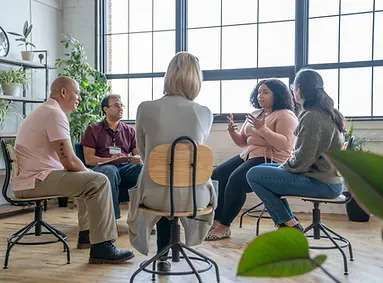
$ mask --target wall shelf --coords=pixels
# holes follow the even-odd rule
[[[15,59],[9,58],[0,57],[0,64],[4,64],[8,65],[24,67],[24,68],[39,69],[44,69],[49,68],[47,69],[52,69],[55,67],[49,66],[46,64],[42,64],[29,61]]]
[[[2,100],[15,101],[31,103],[41,103],[45,102],[45,99],[36,99],[24,97],[16,97],[12,96],[0,95],[0,99]]]

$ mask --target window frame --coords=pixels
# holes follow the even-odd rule
[[[365,12],[341,13],[341,4],[342,0],[339,0],[339,14],[335,15],[330,15],[309,17],[309,4],[310,0],[295,0],[295,35],[294,58],[294,65],[289,66],[271,67],[227,69],[209,70],[203,70],[204,81],[242,80],[243,79],[260,79],[272,77],[281,78],[289,78],[290,84],[293,80],[296,72],[302,68],[327,69],[338,69],[338,103],[337,108],[339,108],[340,84],[339,80],[340,74],[339,70],[345,68],[368,67],[372,67],[371,86],[371,114],[373,114],[374,106],[374,101],[373,97],[374,93],[374,67],[383,66],[383,60],[374,60],[375,14],[383,10],[375,10],[375,0],[373,1],[374,5],[372,11]],[[364,13],[372,13],[373,20],[372,25],[372,55],[371,60],[364,61],[340,62],[340,32],[341,16],[348,15],[366,14]],[[339,16],[338,29],[338,62],[333,63],[311,64],[308,63],[309,30],[309,23],[310,19],[325,18],[331,16]],[[105,15],[106,11],[107,0],[96,0],[96,29],[97,33],[95,45],[96,47],[96,56],[95,60],[97,69],[104,73],[107,68],[107,49],[105,37],[107,24]],[[187,8],[188,0],[174,0],[176,9],[175,22],[175,52],[187,51],[187,37],[188,33],[187,20],[188,13]],[[113,80],[118,79],[151,78],[163,77],[165,72],[152,72],[150,73],[130,73],[106,74],[107,79]],[[355,116],[345,117],[354,120],[376,120],[383,121],[383,116]],[[227,113],[222,113],[214,115],[214,123],[220,123],[226,122]],[[236,113],[235,117],[239,121],[244,121],[246,113]],[[220,89],[220,109],[222,109],[222,86]],[[222,51],[221,53],[220,65],[222,67]],[[289,22],[292,20],[281,20],[280,22]],[[243,25],[241,24],[232,24],[230,26]],[[134,123],[134,119],[126,121]],[[221,1],[221,16],[222,14],[222,0]],[[222,16],[221,19],[221,26],[219,26],[222,30]],[[257,0],[257,5],[259,9],[259,0]],[[259,48],[257,43],[257,54]],[[257,27],[259,30],[259,21]]]

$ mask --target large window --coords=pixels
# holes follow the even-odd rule
[[[287,84],[293,79],[295,70],[306,66],[317,69],[323,75],[326,90],[334,100],[337,107],[348,117],[364,118],[383,117],[383,87],[380,78],[383,74],[383,0],[200,0],[99,0],[101,16],[100,21],[100,53],[102,58],[100,67],[110,80],[113,92],[121,94],[127,106],[124,118],[134,121],[138,104],[142,101],[156,99],[162,96],[164,76],[168,63],[177,51],[186,50],[198,56],[204,75],[202,90],[196,101],[209,107],[216,115],[216,120],[222,119],[226,113],[246,113],[250,111],[249,96],[256,83],[263,78],[276,77],[281,79]]]
[[[381,73],[381,67],[375,67],[382,64],[383,54],[383,0],[378,0],[309,0],[308,36],[308,65],[317,69],[323,75],[327,92],[332,96],[340,110],[347,117],[367,117],[382,116],[383,109],[382,98],[383,94],[379,77]]]

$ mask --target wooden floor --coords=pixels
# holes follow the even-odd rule
[[[68,234],[70,243],[72,260],[71,264],[67,265],[65,255],[62,251],[62,246],[58,244],[31,247],[25,246],[17,246],[13,248],[10,259],[9,270],[0,269],[0,282],[7,282],[112,282],[129,282],[129,278],[140,262],[146,259],[136,251],[136,256],[131,262],[121,265],[87,265],[89,250],[76,250],[76,211],[71,209],[51,207],[44,216],[47,221]],[[341,257],[338,251],[323,251],[328,257],[325,267],[342,282],[383,282],[383,243],[380,237],[382,224],[376,219],[366,223],[356,223],[347,221],[344,216],[324,215],[324,222],[348,238],[352,242],[355,255],[355,262],[349,262],[350,275],[344,277]],[[279,279],[253,279],[239,278],[235,276],[237,263],[245,246],[254,236],[254,218],[246,217],[243,229],[238,229],[238,223],[233,224],[232,235],[231,239],[217,242],[205,242],[199,246],[198,250],[211,257],[219,264],[222,282],[332,282],[322,271],[316,270],[309,274],[297,277]],[[33,213],[27,213],[0,220],[0,244],[1,266],[4,258],[7,237],[32,219]],[[120,235],[117,244],[122,247],[129,247],[126,223],[118,223]],[[163,276],[156,282],[197,282],[194,276],[174,277],[167,277]],[[208,271],[202,275],[204,282],[215,282],[215,277],[213,271]],[[260,231],[269,231],[273,228],[270,220],[264,220]],[[138,275],[136,282],[151,282],[148,274]],[[303,224],[309,224],[311,215],[300,215]],[[151,236],[152,253],[154,250],[155,236]],[[314,250],[312,254],[318,254]]]

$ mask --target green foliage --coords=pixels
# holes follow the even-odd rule
[[[88,63],[84,48],[78,40],[68,35],[62,42],[66,51],[64,57],[56,60],[56,66],[59,70],[59,75],[69,76],[78,82],[81,90],[81,101],[76,111],[70,114],[70,124],[72,140],[76,142],[80,140],[83,133],[88,125],[101,119],[101,111],[100,104],[102,99],[110,89],[107,81],[105,75],[99,72]]]
[[[383,219],[383,182],[382,178],[383,160],[383,156],[368,152],[358,151],[337,151],[328,153],[328,155],[345,180],[348,188],[356,199],[358,203],[362,205],[371,213],[382,219]]]
[[[283,228],[276,231],[263,234],[253,240],[247,247],[243,253],[238,266],[237,275],[242,276],[265,277],[282,277],[293,276],[303,274],[311,271],[322,264],[326,259],[326,255],[318,255],[312,260],[309,255],[309,248],[307,240],[304,234],[292,228]]]
[[[4,122],[9,109],[10,101],[2,100],[0,100],[0,128],[1,130],[4,125]]]
[[[11,84],[25,84],[28,80],[25,70],[24,71],[21,67],[20,69],[12,69],[4,71],[0,71],[0,83]]]
[[[25,51],[27,51],[28,47],[28,46],[35,47],[35,46],[30,39],[32,28],[33,24],[29,25],[28,21],[25,21],[23,27],[23,29],[22,34],[14,32],[8,32],[8,33],[17,37],[15,40],[19,42],[18,46],[25,46]]]
[[[347,148],[350,150],[357,151],[361,151],[365,150],[364,147],[368,139],[355,136],[354,135],[354,127],[351,120],[351,125],[347,130],[344,136],[345,136],[345,141],[348,142],[349,142],[350,138],[353,137],[354,137],[351,147],[352,148]]]

